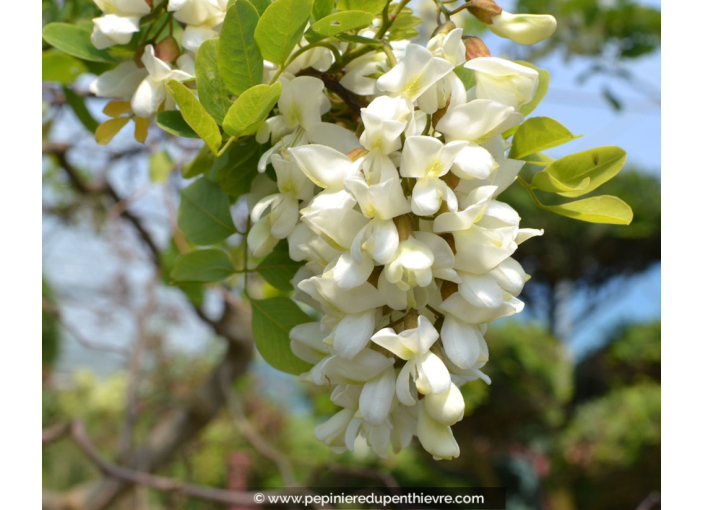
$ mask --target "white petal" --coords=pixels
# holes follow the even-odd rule
[[[447,392],[440,394],[430,394],[425,396],[424,401],[425,410],[433,419],[445,425],[452,425],[461,420],[464,416],[465,404],[463,396],[459,389],[455,384],[451,384]]]
[[[423,448],[437,459],[450,459],[458,457],[460,452],[459,447],[453,435],[450,426],[442,424],[432,418],[425,409],[425,405],[421,403],[419,412],[417,434]]]
[[[417,374],[415,380],[418,391],[423,394],[436,393],[443,393],[448,390],[451,383],[450,374],[445,365],[439,357],[431,352],[427,352],[419,356],[416,366]]]
[[[397,397],[401,403],[407,406],[412,406],[416,404],[416,400],[411,391],[411,369],[413,366],[412,362],[408,361],[404,366],[399,373],[396,383],[396,393]]]
[[[146,77],[139,86],[132,99],[131,104],[133,112],[139,117],[148,118],[155,114],[161,104],[166,98],[166,91],[163,84],[155,81],[150,77]]]
[[[406,343],[404,338],[400,336],[391,328],[383,328],[372,336],[371,340],[378,345],[388,350],[400,358],[406,360],[410,359],[414,355],[414,351],[410,349]]]
[[[337,261],[334,271],[333,276],[341,289],[347,289],[356,287],[367,281],[374,268],[373,260],[369,257],[363,257],[361,264],[357,263],[349,252],[345,252]]]
[[[343,187],[345,178],[352,175],[355,169],[353,162],[345,155],[332,148],[322,145],[311,144],[292,148],[289,151],[299,166],[308,177],[317,185],[323,188],[330,188],[339,189]]]
[[[395,385],[396,377],[396,373],[392,365],[376,377],[365,384],[362,390],[359,401],[359,412],[363,419],[373,425],[378,425],[387,419],[391,406],[392,400],[396,390]]]
[[[504,300],[504,292],[493,277],[484,275],[478,276],[465,273],[461,273],[462,282],[459,286],[459,291],[462,296],[469,303],[477,307],[494,308],[500,307]]]
[[[461,321],[450,315],[447,315],[444,320],[441,332],[442,342],[446,353],[450,360],[458,367],[463,369],[467,369],[473,366],[477,361],[481,353],[481,344],[483,338],[478,327]]]

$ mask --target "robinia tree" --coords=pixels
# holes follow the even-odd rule
[[[380,457],[407,448],[414,435],[435,459],[452,459],[461,453],[450,428],[465,415],[460,385],[478,379],[491,383],[481,369],[490,359],[484,336],[489,322],[521,312],[524,304],[517,298],[529,277],[512,255],[520,244],[544,232],[521,226],[518,214],[499,197],[516,180],[540,208],[584,222],[629,224],[633,212],[620,198],[591,193],[622,170],[626,156],[618,147],[600,147],[555,160],[541,152],[577,138],[555,119],[529,116],[548,91],[549,73],[530,64],[493,57],[482,40],[456,27],[451,16],[466,10],[496,34],[522,44],[537,44],[552,35],[557,23],[551,15],[509,14],[492,0],[436,1],[438,26],[428,41],[411,42],[421,21],[404,0],[163,0],[94,0],[103,13],[91,25],[51,23],[43,31],[45,41],[71,58],[112,65],[89,85],[95,96],[109,98],[103,112],[111,118],[95,129],[96,142],[104,145],[132,122],[135,140],[145,142],[149,130],[162,129],[176,136],[203,139],[203,148],[183,169],[183,177],[196,180],[183,189],[177,223],[186,240],[170,275],[175,282],[241,282],[239,292],[251,301],[253,331],[258,351],[271,366],[330,389],[330,399],[342,409],[314,431],[317,438],[339,453],[365,441]],[[252,291],[248,273],[257,273],[280,293],[264,299]],[[246,222],[233,221],[232,205],[243,196],[249,213]],[[565,198],[544,200],[543,193]]]

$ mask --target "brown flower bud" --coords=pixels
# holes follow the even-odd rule
[[[153,8],[153,0],[144,0],[150,8]]]
[[[432,38],[439,34],[443,34],[447,35],[453,30],[457,28],[457,26],[450,19],[444,23],[436,28],[432,33],[430,38]]]
[[[180,48],[175,38],[170,35],[158,43],[155,48],[155,56],[161,60],[168,63],[173,63],[180,55]]]
[[[465,55],[467,60],[470,60],[481,57],[491,57],[490,51],[485,44],[479,37],[471,36],[464,36],[462,37],[465,47]]]
[[[467,7],[467,9],[475,18],[488,25],[492,25],[492,18],[501,14],[502,8],[495,3],[494,0],[472,0]]]

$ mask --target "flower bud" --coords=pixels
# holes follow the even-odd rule
[[[465,404],[464,399],[459,389],[455,384],[451,384],[449,389],[445,393],[439,394],[429,394],[425,396],[425,408],[429,415],[435,420],[445,425],[453,425],[461,420],[464,416]]]
[[[437,35],[442,34],[446,35],[458,27],[450,20],[449,20],[444,23],[436,28],[431,35],[430,40]]]
[[[493,18],[500,15],[503,9],[495,3],[494,0],[472,0],[466,9],[476,18],[487,25],[491,25]]]
[[[549,15],[514,14],[504,11],[492,18],[487,27],[495,34],[513,41],[520,44],[526,45],[535,44],[544,40],[551,36],[554,32],[556,28],[556,21],[554,17]]]
[[[155,48],[155,56],[162,61],[173,64],[180,55],[180,48],[178,43],[174,37],[169,36],[158,43]]]
[[[465,46],[465,56],[467,60],[482,57],[490,57],[491,55],[489,50],[483,41],[479,37],[471,36],[463,36],[462,39]]]

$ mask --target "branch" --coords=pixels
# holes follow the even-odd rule
[[[355,115],[359,116],[361,108],[367,106],[364,102],[362,98],[344,87],[332,74],[319,72],[311,68],[308,68],[298,73],[297,76],[311,76],[316,77],[322,80],[326,88],[337,95],[354,111]]]
[[[170,478],[153,475],[149,473],[119,466],[111,463],[103,458],[92,443],[87,435],[84,424],[80,421],[75,421],[70,424],[61,424],[53,428],[61,427],[64,434],[69,432],[72,439],[89,461],[95,465],[102,473],[111,478],[117,479],[128,484],[144,486],[164,492],[176,492],[182,495],[229,505],[250,506],[260,506],[253,500],[254,492],[234,491],[186,483]],[[280,491],[271,491],[264,494],[278,494]],[[53,499],[60,499],[53,495]]]

